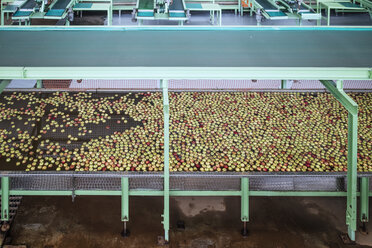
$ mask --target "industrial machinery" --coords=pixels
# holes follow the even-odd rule
[[[69,8],[73,6],[74,0],[56,0],[50,3],[46,0],[38,1],[40,0],[26,0],[15,12],[11,18],[20,22],[26,22],[26,26],[30,22],[31,19],[53,19],[60,20],[66,18],[68,14]]]
[[[137,3],[136,9],[133,10],[133,17],[139,21],[139,24],[141,24],[143,20],[165,20],[178,21],[179,25],[182,25],[184,21],[188,20],[189,16],[186,10],[185,4],[183,0],[138,0]]]
[[[120,196],[122,200],[122,212],[121,219],[124,223],[124,235],[128,229],[130,196],[161,196],[164,200],[163,222],[165,242],[169,242],[170,219],[169,196],[233,196],[241,198],[241,217],[246,235],[246,224],[249,220],[249,198],[260,196],[330,196],[347,197],[346,220],[349,239],[354,240],[357,227],[357,196],[360,196],[360,218],[362,222],[368,222],[368,208],[370,165],[365,168],[357,165],[358,105],[343,89],[343,80],[372,80],[372,51],[370,47],[372,36],[372,28],[320,27],[283,28],[273,27],[260,28],[252,27],[233,28],[179,27],[118,27],[100,28],[94,27],[42,28],[34,29],[30,27],[2,27],[0,31],[1,52],[0,65],[1,91],[5,88],[11,79],[36,79],[38,89],[42,86],[41,80],[64,79],[135,79],[159,80],[157,94],[143,92],[139,95],[98,91],[72,94],[61,92],[55,93],[41,89],[31,90],[32,103],[24,109],[18,108],[32,119],[27,123],[12,110],[15,106],[14,99],[18,97],[21,104],[26,94],[4,92],[4,102],[13,106],[4,108],[10,115],[3,115],[17,131],[18,125],[30,127],[30,131],[12,133],[2,133],[1,138],[12,144],[20,139],[25,139],[35,132],[39,133],[33,146],[40,145],[37,156],[44,163],[33,162],[24,169],[20,163],[16,169],[10,165],[15,156],[9,153],[19,146],[4,148],[2,159],[9,160],[1,166],[1,219],[6,222],[9,218],[9,197],[27,195],[62,195],[75,197],[82,195],[105,195]],[[337,99],[345,110],[341,116],[349,124],[343,129],[340,143],[347,143],[347,157],[340,171],[307,171],[308,161],[302,166],[306,171],[288,170],[275,172],[268,170],[242,170],[238,166],[231,172],[222,164],[215,171],[206,163],[197,164],[189,171],[175,171],[177,165],[190,168],[180,154],[171,149],[170,138],[170,124],[179,122],[183,115],[176,116],[174,109],[182,105],[172,105],[177,97],[171,92],[170,79],[274,79],[283,81],[293,79],[319,80],[332,95],[327,95],[321,108],[327,108],[330,101]],[[155,136],[160,138],[142,145],[147,152],[156,147],[155,155],[133,160],[139,140]],[[130,118],[125,113],[132,114],[139,127],[151,127],[145,136],[136,137],[139,133],[122,123]],[[86,115],[88,123],[104,122],[106,126],[91,133],[79,119],[79,113]],[[128,154],[129,163],[124,162],[116,155],[109,152],[118,147],[119,138],[129,143],[120,154]],[[60,121],[72,129],[64,130],[58,138],[60,144],[48,144],[56,134],[61,128]],[[38,119],[31,107],[35,103],[46,112]],[[239,135],[239,130],[230,130],[228,122],[220,127],[231,135]],[[95,149],[104,149],[104,157],[96,156],[101,162],[93,161]],[[88,111],[75,112],[77,107],[102,106]],[[236,105],[238,99],[223,97],[223,101]],[[340,53],[338,49],[353,44],[354,48]],[[257,103],[264,101],[266,95],[258,93]],[[90,143],[83,150],[75,147],[83,142]],[[257,160],[261,153],[248,161],[235,161],[242,164]],[[126,111],[131,105],[140,103],[142,107]],[[205,123],[194,122],[195,127],[203,130]],[[208,101],[203,101],[200,108],[208,110]],[[305,155],[322,159],[322,153]],[[90,165],[77,168],[77,161]],[[60,105],[57,99],[62,99],[70,105]],[[248,126],[259,128],[264,125],[252,123]],[[282,109],[283,102],[278,106],[272,103],[267,104]],[[191,126],[186,118],[181,124]],[[89,97],[97,104],[86,103]],[[26,39],[29,45],[21,45],[21,41]],[[100,111],[99,115],[88,116],[95,111]],[[332,126],[331,120],[327,118],[327,125]],[[208,168],[213,171],[203,171],[199,168]],[[266,116],[265,121],[270,122],[271,116]],[[182,145],[176,151],[184,152]],[[153,118],[151,122],[146,121],[145,117]],[[289,121],[288,116],[279,122]],[[299,47],[293,54],[294,45]],[[148,97],[144,102],[140,97]],[[66,120],[66,110],[70,114]],[[126,137],[134,137],[133,142]]]
[[[38,19],[57,20],[56,25],[69,25],[74,19],[74,12],[80,12],[81,16],[83,11],[107,11],[107,25],[111,25],[112,21],[112,0],[92,1],[87,1],[83,0],[79,1],[71,0],[55,0],[51,2],[47,0],[20,0],[22,1],[13,2],[9,2],[5,9],[1,9],[1,24],[4,25],[4,14],[7,13],[7,15],[12,14],[11,18],[14,22],[18,22],[20,26],[23,22],[26,25],[30,25],[32,19]]]
[[[247,0],[243,2],[241,12],[243,14],[245,8],[249,8],[250,14],[251,16],[254,11],[256,14],[257,24],[260,25],[262,18],[270,20],[277,20],[294,19],[299,20],[300,26],[302,20],[317,20],[319,26],[321,18],[321,14],[316,12],[312,7],[301,0],[300,1],[286,0],[275,1],[267,0],[259,0],[247,1]]]

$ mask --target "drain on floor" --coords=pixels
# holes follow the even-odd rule
[[[198,239],[191,241],[191,248],[216,248],[216,246],[214,242],[212,240],[208,239]]]

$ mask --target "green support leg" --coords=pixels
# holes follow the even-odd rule
[[[161,86],[163,90],[163,100],[164,122],[164,212],[162,216],[163,217],[163,221],[162,221],[164,228],[164,232],[165,232],[164,236],[165,242],[169,242],[169,206],[169,109],[168,86],[168,81],[166,80],[161,80]]]
[[[369,221],[369,178],[367,177],[362,177],[360,180],[360,220],[362,223],[363,224]]]
[[[327,11],[327,26],[330,26],[330,21],[331,15],[330,17],[331,13],[330,14],[331,10],[328,6]]]
[[[244,177],[242,178],[241,179],[241,221],[242,221],[244,226],[243,227],[242,234],[243,236],[247,236],[248,232],[247,231],[247,223],[249,220],[249,178]]]
[[[42,80],[37,80],[36,84],[36,88],[41,89],[42,87]]]
[[[343,82],[340,80],[335,83],[335,82],[328,80],[321,80],[322,83],[335,97],[348,111],[348,141],[347,170],[347,202],[346,219],[346,223],[348,226],[348,232],[349,238],[353,241],[355,241],[355,233],[357,226],[357,158],[357,141],[358,135],[357,131],[358,125],[358,106],[353,99],[348,96],[343,90]]]
[[[109,9],[107,15],[108,13],[108,17],[107,24],[108,26],[112,26],[112,18],[113,14],[112,11],[113,13],[112,6],[112,2],[111,0],[111,5]]]
[[[287,89],[287,80],[281,80],[281,89]]]
[[[123,234],[122,232],[123,237],[127,237],[129,234],[128,230],[127,229],[127,223],[129,220],[129,178],[125,177],[121,178],[121,207],[122,205],[121,214],[121,219],[123,222]]]
[[[4,221],[8,221],[9,219],[9,177],[2,177],[1,180],[1,194],[2,192],[1,199],[1,220]]]
[[[348,115],[348,165],[347,178],[348,176],[347,185],[347,215],[346,222],[348,225],[348,233],[351,240],[355,241],[355,237],[357,214],[356,208],[357,202],[356,204],[357,198],[356,194],[357,188],[357,129],[358,121],[357,116],[350,113]]]

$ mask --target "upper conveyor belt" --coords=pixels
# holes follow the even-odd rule
[[[138,5],[138,9],[145,10],[149,10],[153,11],[154,9],[154,1],[152,0],[139,0]]]
[[[184,11],[184,7],[183,2],[182,0],[173,0],[171,5],[169,6],[169,10],[172,11]]]
[[[66,9],[66,8],[69,4],[72,1],[70,0],[58,0],[52,7],[51,9]]]
[[[37,5],[35,0],[28,0],[23,4],[21,5],[20,10],[27,11],[27,10],[32,11],[36,6]]]
[[[273,4],[267,0],[256,0],[256,1],[263,9],[271,11],[276,10],[278,10],[278,8]]]
[[[353,68],[357,67],[372,68],[372,29],[302,29],[296,30],[272,28],[259,30],[230,28],[206,30],[200,29],[166,29],[162,30],[140,29],[104,29],[96,30],[92,29],[76,30],[50,30],[38,28],[33,31],[26,28],[21,31],[9,30],[0,28],[0,67],[8,66],[21,67],[120,67],[332,67]]]

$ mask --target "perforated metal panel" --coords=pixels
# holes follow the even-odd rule
[[[234,175],[233,173],[172,173],[170,176],[170,190],[195,191],[218,191],[241,190],[241,176],[248,177],[251,191],[346,191],[346,174],[334,173],[328,173],[324,175],[311,175],[311,173],[301,174],[292,173],[266,174],[255,173]],[[121,177],[129,177],[130,190],[163,190],[163,175],[160,173],[150,173],[148,176],[143,173],[132,173],[118,174],[93,173],[81,174],[71,173],[58,175],[56,174],[40,174],[24,173],[1,175],[10,177],[10,188],[13,190],[121,190]],[[359,176],[372,176],[372,174],[365,173]]]
[[[12,177],[10,180],[10,189],[19,190],[73,190],[73,177],[69,176],[22,176],[18,177]]]

